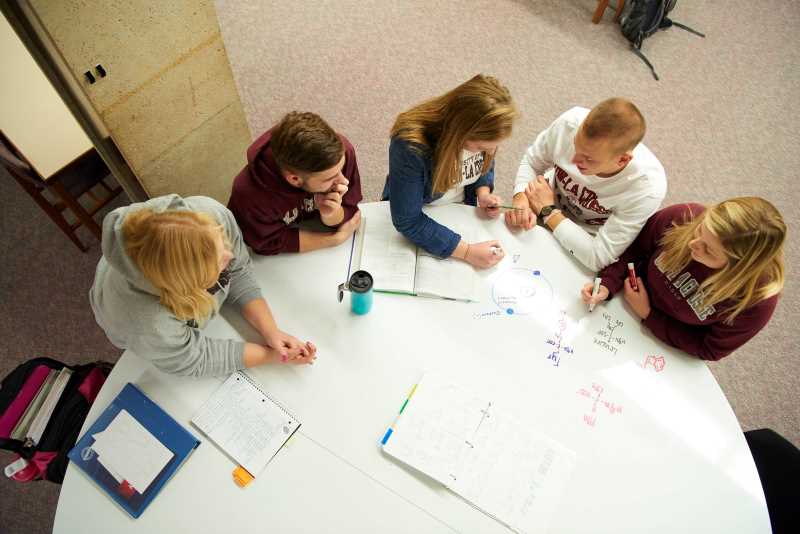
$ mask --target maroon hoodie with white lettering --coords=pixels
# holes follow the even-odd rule
[[[266,255],[299,251],[299,230],[296,223],[319,218],[319,211],[314,207],[313,194],[289,184],[282,174],[272,154],[270,143],[272,130],[267,130],[247,150],[247,164],[234,181],[228,207],[234,215],[241,229],[245,241],[256,253]],[[342,173],[349,182],[348,189],[342,199],[344,217],[341,224],[353,217],[358,210],[357,205],[362,199],[359,173],[354,147],[345,137],[340,135],[345,151],[345,162]]]
[[[628,275],[627,262],[634,262],[637,276],[642,278],[650,300],[651,313],[642,323],[658,338],[666,343],[705,360],[718,360],[728,355],[752,338],[767,324],[773,313],[778,300],[778,294],[763,300],[747,308],[738,315],[731,324],[724,323],[725,312],[731,305],[732,301],[724,301],[712,306],[706,306],[703,302],[702,295],[697,289],[708,277],[714,274],[715,270],[693,260],[679,273],[667,274],[660,268],[662,248],[658,244],[665,232],[671,228],[673,222],[680,224],[699,215],[705,210],[700,204],[678,204],[658,211],[649,219],[636,239],[617,261],[604,269],[598,275],[611,295],[621,291]]]

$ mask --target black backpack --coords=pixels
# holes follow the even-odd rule
[[[621,30],[623,35],[630,41],[632,50],[650,69],[655,79],[659,79],[651,62],[640,52],[644,40],[658,31],[672,26],[676,26],[704,38],[705,35],[689,27],[672,20],[667,16],[675,7],[677,0],[629,0],[624,6],[620,18]]]
[[[20,365],[0,381],[0,417],[4,414],[17,396],[28,378],[37,367],[42,365],[50,369],[59,370],[66,367],[72,370],[72,374],[52,413],[39,442],[34,445],[29,439],[23,440],[7,438],[0,438],[0,449],[11,451],[28,462],[34,475],[26,480],[46,480],[60,484],[63,480],[69,460],[66,455],[75,445],[78,435],[96,395],[114,365],[103,361],[70,367],[59,361],[43,357],[30,360]],[[87,392],[91,398],[86,398]]]

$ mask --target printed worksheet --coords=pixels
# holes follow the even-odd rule
[[[449,382],[443,376],[427,374],[419,383],[383,447],[384,452],[435,479],[495,519],[519,532],[532,532],[545,529],[559,501],[575,464],[575,455],[569,449],[523,425],[512,416],[497,410],[491,401]]]

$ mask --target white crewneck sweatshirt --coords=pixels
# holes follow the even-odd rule
[[[574,107],[561,115],[546,129],[540,133],[522,158],[515,182],[514,194],[525,191],[528,182],[543,174],[556,193],[556,204],[566,218],[555,228],[554,235],[561,245],[591,270],[597,271],[616,261],[620,254],[632,243],[647,220],[659,207],[666,193],[667,183],[664,169],[652,152],[640,142],[633,151],[633,159],[619,173],[607,178],[583,175],[571,161],[575,153],[574,137],[590,109]]]

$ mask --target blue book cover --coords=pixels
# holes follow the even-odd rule
[[[128,383],[119,394],[85,433],[68,455],[70,461],[87,475],[130,515],[135,518],[139,517],[192,452],[201,442],[139,390],[135,385]],[[95,443],[95,435],[105,431],[123,409],[153,435],[172,455],[165,465],[141,494],[124,480],[120,481],[118,475],[109,471],[99,459],[99,454],[92,448]]]

